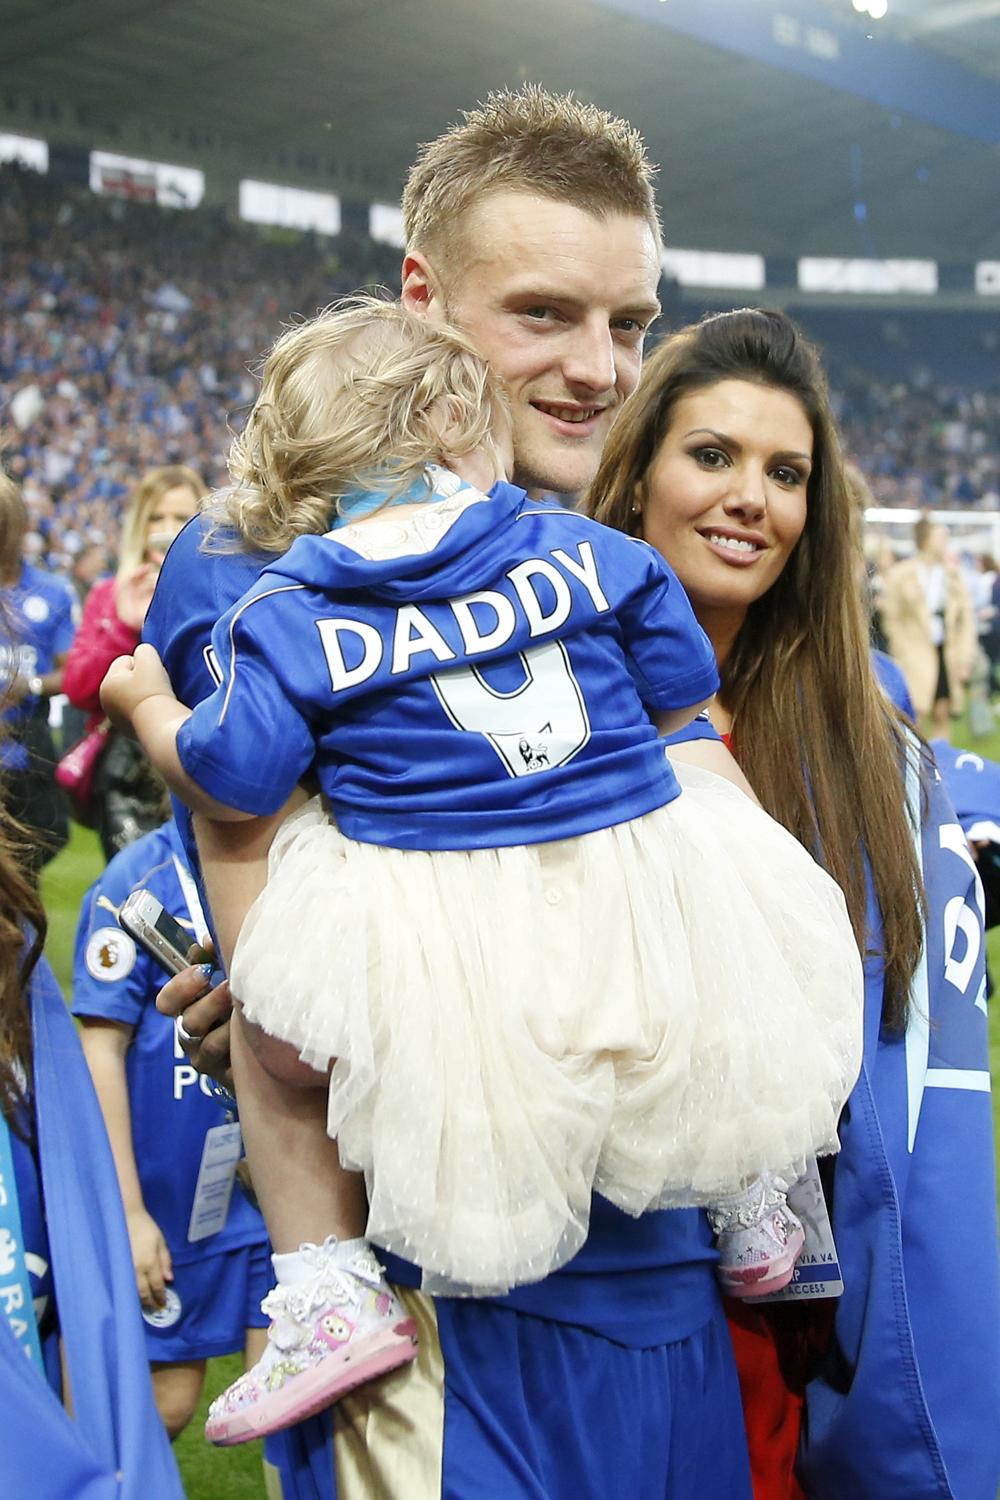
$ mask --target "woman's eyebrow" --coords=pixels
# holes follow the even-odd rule
[[[684,434],[684,440],[700,434],[712,437],[722,444],[738,451],[742,451],[742,444],[730,436],[718,430],[706,428],[692,429]],[[772,456],[787,459],[796,459],[812,464],[812,454],[795,450],[780,450]]]

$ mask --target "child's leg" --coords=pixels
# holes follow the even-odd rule
[[[263,1302],[271,1319],[267,1348],[253,1368],[211,1404],[205,1435],[223,1445],[252,1440],[304,1419],[362,1383],[414,1359],[417,1331],[398,1303],[363,1236],[367,1213],[363,1178],[341,1168],[336,1146],[326,1133],[327,1077],[303,1066],[291,1050],[246,1022],[236,1007],[232,1030],[233,1075],[251,1178],[275,1252],[273,1262],[278,1285]]]
[[[254,1188],[276,1255],[297,1251],[303,1242],[321,1243],[329,1236],[348,1241],[364,1235],[367,1209],[363,1178],[341,1168],[336,1144],[326,1133],[327,1077],[301,1064],[293,1049],[269,1037],[245,1021],[237,1007],[234,1012],[231,1039],[232,1066],[244,1143]]]

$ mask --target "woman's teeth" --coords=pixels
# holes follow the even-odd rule
[[[759,545],[751,541],[710,533],[708,539],[713,545],[720,546],[731,550],[743,552],[755,552]]]

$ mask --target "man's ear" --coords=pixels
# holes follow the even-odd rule
[[[401,303],[408,311],[436,322],[444,318],[444,300],[439,278],[432,264],[423,253],[417,250],[407,250],[402,265]]]

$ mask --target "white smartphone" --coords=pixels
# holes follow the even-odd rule
[[[136,942],[172,975],[192,965],[211,961],[211,955],[204,950],[191,934],[162,904],[151,892],[140,887],[128,896],[117,913],[118,923]]]

